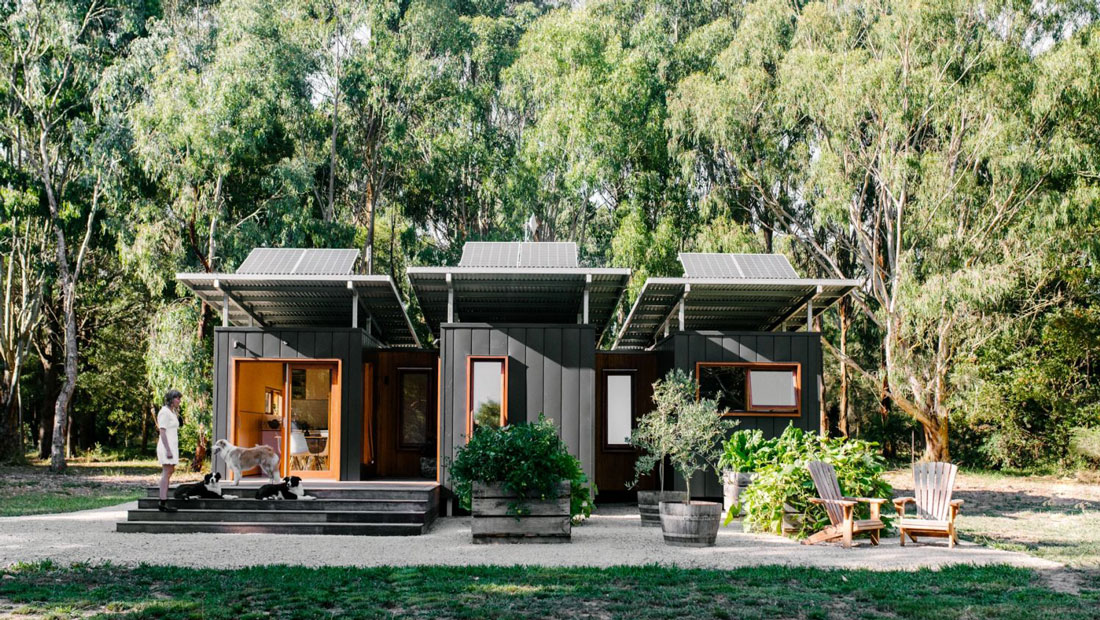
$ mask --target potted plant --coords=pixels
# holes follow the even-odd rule
[[[662,501],[659,506],[662,531],[666,544],[681,546],[712,546],[715,542],[721,515],[721,505],[716,502],[691,501],[691,480],[695,474],[715,467],[720,455],[722,441],[727,431],[734,423],[721,417],[716,399],[697,399],[678,390],[679,398],[676,415],[669,427],[668,457],[677,473],[685,480],[687,499],[683,501]],[[686,375],[679,371],[667,379],[671,381],[687,381]]]
[[[638,492],[638,506],[642,526],[660,527],[659,503],[663,501],[685,501],[689,498],[685,492],[665,490],[665,472],[664,463],[670,449],[671,429],[679,404],[694,397],[694,385],[683,371],[675,371],[664,381],[658,381],[653,384],[655,409],[641,417],[630,438],[630,444],[642,451],[635,463],[635,476],[629,487],[636,487],[642,475],[650,474],[656,466],[658,473],[658,490],[653,491],[645,490]]]
[[[449,469],[453,488],[463,508],[471,511],[471,529],[474,543],[508,542],[570,542],[572,522],[591,515],[593,492],[578,460],[570,454],[552,422],[540,414],[538,422],[496,428],[488,425],[478,427],[468,443],[459,449]]]
[[[761,429],[735,431],[723,443],[722,454],[718,464],[723,486],[723,510],[726,514],[725,524],[729,523],[741,513],[740,498],[741,492],[751,484],[760,466],[768,461],[768,456],[771,452],[775,440],[765,440]]]

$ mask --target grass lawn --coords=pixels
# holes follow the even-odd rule
[[[849,571],[775,567],[762,567],[729,571],[681,569],[652,566],[609,568],[465,567],[306,568],[278,566],[224,571],[159,567],[77,566],[60,568],[48,563],[10,567],[0,575],[0,614],[64,617],[283,618],[351,617],[496,618],[638,618],[705,617],[745,620],[755,618],[905,618],[922,619],[983,618],[1041,620],[1100,619],[1100,582],[1089,580],[1074,594],[1051,591],[1036,572],[1006,567],[951,567],[939,571],[897,572]]]
[[[14,516],[66,512],[103,507],[134,500],[144,495],[144,486],[158,484],[160,468],[156,461],[89,462],[77,460],[71,460],[65,473],[59,475],[49,472],[48,462],[36,460],[25,466],[0,466],[0,516]],[[178,474],[173,477],[173,483],[195,478],[196,474]]]
[[[1039,557],[1064,563],[1071,567],[1095,571],[1100,570],[1100,484],[1098,479],[1032,475],[1018,476],[987,472],[959,471],[953,498],[965,500],[958,519],[962,538],[997,548],[1026,552]],[[912,487],[912,474],[909,469],[890,472],[888,479],[895,486],[895,495],[910,495]]]

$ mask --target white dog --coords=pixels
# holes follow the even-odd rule
[[[269,478],[269,482],[274,483],[278,470],[279,456],[270,446],[260,445],[250,448],[244,448],[235,446],[223,438],[214,443],[213,454],[215,458],[219,456],[223,459],[228,469],[234,472],[234,486],[239,485],[243,471],[258,467]]]

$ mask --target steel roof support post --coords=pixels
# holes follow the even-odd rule
[[[685,311],[686,299],[691,289],[690,283],[685,283],[685,287],[684,292],[681,296],[679,304],[678,315],[678,323],[679,331],[685,331]]]
[[[807,301],[807,308],[806,331],[808,332],[812,331],[813,313],[813,297]],[[816,286],[816,295],[820,295],[824,289],[820,286]]]
[[[454,323],[454,299],[453,278],[451,273],[447,273],[445,276],[445,280],[447,287],[447,323]]]
[[[588,273],[585,277],[585,284],[583,292],[583,319],[582,324],[589,324],[589,291],[592,280],[592,274]]]
[[[348,280],[347,287],[352,293],[352,328],[358,328],[359,326],[358,322],[359,306],[359,295],[358,291],[354,286],[352,282]]]

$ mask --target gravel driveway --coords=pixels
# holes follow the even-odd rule
[[[767,564],[837,568],[910,569],[957,564],[1006,564],[1042,569],[1058,569],[1062,565],[1020,553],[997,550],[967,543],[949,550],[943,540],[900,548],[897,538],[884,539],[878,549],[863,540],[858,547],[847,550],[835,545],[805,546],[777,536],[742,533],[736,524],[720,530],[715,548],[679,548],[664,545],[659,528],[640,528],[635,507],[603,506],[589,522],[573,529],[572,544],[544,545],[472,545],[468,517],[440,517],[428,534],[414,537],[299,536],[256,534],[127,534],[115,532],[115,525],[136,502],[102,509],[62,514],[0,518],[0,567],[19,561],[51,559],[60,563],[81,562],[131,564],[146,563],[221,568],[271,564],[322,565],[469,565],[474,564],[568,566],[596,566],[666,564],[684,567],[724,569]]]

